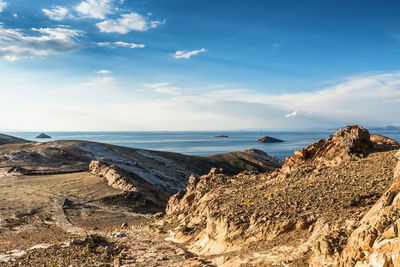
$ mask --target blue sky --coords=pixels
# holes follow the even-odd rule
[[[323,127],[332,127],[355,123],[367,126],[400,125],[398,117],[400,110],[400,15],[400,4],[396,1],[259,1],[224,0],[204,1],[166,0],[90,0],[52,1],[0,0],[0,93],[2,101],[0,122],[2,131],[49,130],[207,130],[261,128],[277,129]]]

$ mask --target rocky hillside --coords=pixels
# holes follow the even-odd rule
[[[379,200],[368,212],[362,219],[357,228],[350,236],[342,256],[342,266],[400,266],[400,243],[399,238],[400,216],[400,151],[395,155],[399,161],[395,170],[394,181],[390,187]]]
[[[31,142],[20,138],[19,138],[8,135],[2,134],[0,134],[0,145],[9,144],[17,144],[24,143],[28,143]]]
[[[31,174],[52,174],[85,171],[89,170],[89,164],[93,161],[97,162],[97,167],[91,168],[92,174],[115,180],[118,175],[123,175],[116,180],[123,181],[123,183],[110,182],[114,187],[119,185],[119,189],[130,191],[140,188],[153,188],[142,193],[157,194],[166,205],[169,196],[186,187],[186,182],[191,175],[199,176],[207,173],[213,167],[223,168],[230,174],[236,174],[244,170],[251,170],[263,172],[274,170],[282,165],[282,161],[258,150],[249,150],[218,155],[206,158],[175,153],[146,150],[85,141],[57,141],[42,143],[22,141],[16,138],[8,137],[8,144],[0,144],[0,176],[13,176]],[[139,182],[143,185],[138,186]]]
[[[282,168],[271,173],[261,174],[247,171],[236,175],[228,175],[218,168],[199,178],[191,177],[185,190],[179,192],[170,199],[166,211],[166,217],[159,222],[160,231],[170,232],[170,240],[184,244],[191,252],[208,256],[216,265],[235,266],[258,266],[262,265],[273,266],[337,266],[341,264],[341,255],[354,229],[360,226],[360,220],[382,195],[393,182],[394,168],[397,162],[394,155],[400,147],[395,141],[382,136],[372,135],[365,129],[359,126],[350,126],[345,129],[341,129],[329,138],[315,143],[304,149],[295,152],[294,156],[287,159]],[[360,256],[345,256],[351,260]]]

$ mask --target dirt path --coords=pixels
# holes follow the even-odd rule
[[[127,235],[121,239],[121,242],[124,246],[124,248],[119,256],[115,257],[114,266],[144,266],[148,267],[163,266],[213,266],[209,262],[194,255],[177,246],[178,245],[166,241],[159,237],[142,228],[138,227],[125,233]]]
[[[141,215],[131,212],[128,206],[114,206],[106,205],[102,201],[105,197],[118,196],[123,192],[110,187],[101,179],[84,172],[80,173],[40,176],[24,176],[17,178],[0,179],[0,266],[34,266],[38,265],[55,266],[157,266],[210,266],[206,261],[202,260],[147,230],[143,225],[147,226],[155,221],[151,215]]]

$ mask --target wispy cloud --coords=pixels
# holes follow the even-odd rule
[[[298,112],[297,110],[291,113],[287,114],[285,114],[285,116],[286,118],[295,117],[297,116]]]
[[[81,16],[89,18],[100,19],[105,19],[106,15],[108,15],[114,13],[116,9],[113,5],[113,0],[85,0],[87,1],[83,1],[74,8]]]
[[[100,70],[95,73],[102,74],[111,74],[111,71],[107,70],[103,70],[105,69],[101,70]]]
[[[99,29],[103,32],[110,33],[114,32],[115,33],[125,34],[131,31],[146,31],[153,28],[157,28],[160,25],[164,24],[166,22],[156,21],[150,21],[145,17],[137,13],[132,12],[128,14],[122,14],[120,18],[114,20],[112,19],[101,22],[96,24]]]
[[[201,48],[203,49],[190,51],[178,50],[174,55],[174,57],[178,59],[184,58],[185,59],[190,59],[192,56],[197,55],[201,53],[203,53],[207,51],[205,48]]]
[[[1,0],[0,1],[0,12],[1,12],[7,7],[7,3],[5,1]]]
[[[121,41],[117,41],[119,42],[101,42],[97,43],[98,46],[105,47],[113,48],[120,47],[125,47],[133,49],[134,48],[143,48],[147,47],[143,44],[130,43]]]
[[[82,84],[58,85],[55,91],[54,85],[47,82],[39,85],[28,80],[20,81],[21,73],[13,75],[2,75],[1,95],[7,93],[7,99],[0,107],[0,113],[13,115],[2,118],[3,128],[24,130],[35,129],[40,126],[46,127],[49,120],[56,122],[49,126],[56,130],[104,130],[104,124],[110,130],[204,130],[260,128],[298,128],[339,126],[354,123],[362,124],[366,126],[377,125],[395,125],[399,123],[400,105],[400,72],[367,74],[351,77],[319,90],[287,94],[285,93],[272,94],[243,89],[228,89],[233,85],[227,85],[225,89],[220,86],[216,89],[211,86],[189,90],[183,85],[176,85],[169,83],[150,83],[145,86],[136,85],[129,88],[130,93],[121,89],[111,76],[102,76],[91,79]],[[286,115],[296,110],[299,111],[295,119],[284,119]],[[164,94],[171,88],[177,87],[169,94]],[[153,94],[156,89],[160,96]],[[139,93],[137,89],[146,89]],[[21,99],[22,92],[26,97]],[[39,80],[45,80],[44,75]],[[21,119],[27,123],[21,124]],[[86,114],[82,119],[82,114]]]
[[[106,85],[113,84],[115,80],[113,77],[102,77],[104,78],[99,78],[93,79],[88,82],[81,83],[80,85],[86,87],[91,87],[102,86]]]
[[[60,6],[55,6],[49,9],[42,9],[42,12],[51,19],[56,21],[60,21],[64,19],[69,16],[68,15],[69,11],[68,8]]]
[[[59,27],[57,28],[48,28],[32,29],[33,32],[38,32],[42,35],[33,34],[35,35],[26,35],[20,32],[22,30],[14,29],[6,29],[0,25],[0,53],[6,60],[13,61],[23,58],[31,58],[63,53],[73,50],[78,48],[77,38],[85,33],[81,31],[72,29]]]
[[[144,86],[152,89],[156,92],[163,94],[170,95],[179,95],[183,93],[184,89],[176,86],[174,86],[169,82],[165,82],[163,83],[145,84]]]

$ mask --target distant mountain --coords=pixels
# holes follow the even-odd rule
[[[373,127],[369,129],[371,130],[400,130],[400,127],[392,126],[384,126],[382,127]]]

